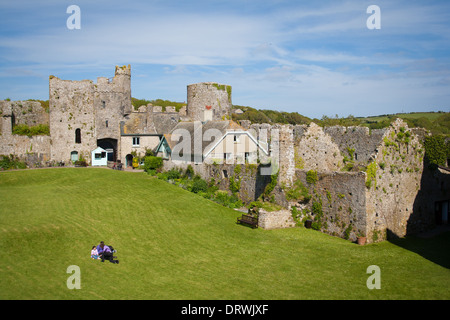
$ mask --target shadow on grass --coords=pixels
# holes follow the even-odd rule
[[[409,236],[405,238],[400,238],[390,239],[389,242],[410,251],[418,254],[426,259],[431,261],[445,268],[450,269],[450,232],[445,232],[430,238],[423,238],[416,236]]]

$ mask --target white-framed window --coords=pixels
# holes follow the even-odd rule
[[[139,147],[140,145],[140,137],[133,137],[132,140],[133,138],[132,143],[133,147]]]
[[[240,136],[235,134],[233,137],[234,137],[233,140],[235,143],[239,143],[240,141]]]

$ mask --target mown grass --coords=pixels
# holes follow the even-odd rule
[[[235,223],[239,213],[160,180],[141,174],[89,168],[61,168],[4,172],[0,173],[0,299],[221,299],[262,299],[273,300],[308,299],[449,299],[450,274],[448,253],[450,238],[448,233],[429,240],[413,238],[394,243],[386,242],[365,246],[361,246],[308,229],[300,228],[269,231],[244,227]],[[90,248],[101,240],[112,245],[118,250],[119,265],[90,260]],[[378,265],[381,269],[381,290],[369,290],[365,284],[369,275],[365,272],[369,265]],[[81,290],[68,290],[66,283],[70,275],[66,271],[69,265],[78,265],[81,271]]]

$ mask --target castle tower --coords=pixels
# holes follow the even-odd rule
[[[192,84],[187,86],[187,115],[193,121],[224,120],[231,118],[232,97],[231,94],[232,90],[231,86],[214,83],[204,83]]]
[[[131,95],[131,68],[129,64],[128,66],[116,66],[114,78],[110,79],[102,77],[97,78],[97,83],[94,87],[94,99],[95,121],[97,145],[108,151],[108,161],[114,161],[121,157],[118,153],[120,141],[120,122],[124,120],[124,117],[132,112]]]
[[[50,115],[51,159],[57,161],[62,161],[66,162],[78,160],[83,158],[89,161],[90,157],[90,153],[96,146],[95,134],[94,105],[93,82],[89,80],[76,81],[62,80],[54,76],[50,76],[49,83],[49,111]]]
[[[114,77],[110,79],[103,77],[99,77],[96,84],[90,80],[75,81],[63,80],[50,75],[49,84],[50,124],[51,146],[51,159],[57,161],[73,161],[83,157],[89,162],[92,150],[99,146],[108,151],[108,160],[113,161],[120,157],[118,153],[120,141],[120,122],[132,111],[131,98],[131,66],[116,67]]]

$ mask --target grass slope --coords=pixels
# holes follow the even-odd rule
[[[450,299],[449,232],[431,240],[413,238],[400,240],[395,244],[390,242],[361,246],[308,229],[300,228],[268,231],[240,226],[235,223],[238,212],[225,208],[182,189],[143,174],[88,168],[63,168],[5,172],[0,173],[0,299],[262,299]],[[112,245],[118,250],[119,265],[90,260],[90,248],[101,240]],[[378,265],[381,269],[381,290],[368,290],[366,268],[371,265]],[[78,265],[81,271],[81,290],[69,290],[66,285],[69,275],[66,271],[69,265]]]

